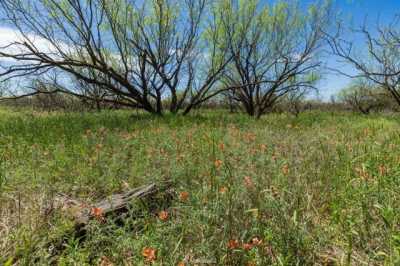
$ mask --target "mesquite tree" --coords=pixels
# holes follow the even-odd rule
[[[240,1],[235,5],[230,0],[220,2],[225,11],[224,22],[228,37],[227,41],[233,59],[224,76],[224,81],[228,87],[236,87],[232,94],[242,105],[247,113],[258,118],[269,110],[278,99],[288,93],[309,88],[315,88],[315,83],[319,77],[318,72],[322,64],[319,54],[324,43],[323,33],[327,29],[331,15],[331,9],[329,3],[313,4],[306,11],[298,6],[287,1],[280,1],[271,6],[258,0]]]
[[[381,87],[377,87],[374,83],[368,80],[363,79],[359,79],[354,81],[351,85],[345,88],[338,93],[338,100],[344,103],[349,106],[354,110],[366,115],[372,111],[381,110],[384,108],[389,108],[393,106],[393,101],[388,92]]]
[[[355,74],[346,73],[338,69],[334,69],[338,72],[348,77],[365,79],[379,87],[383,88],[391,95],[398,105],[400,105],[400,33],[399,29],[400,23],[400,16],[396,16],[392,22],[387,25],[382,25],[378,22],[375,30],[370,30],[365,24],[358,29],[354,30],[350,30],[350,32],[363,38],[365,46],[364,50],[348,38],[349,34],[343,27],[337,27],[339,29],[335,35],[326,34],[328,40],[333,54],[337,56],[350,65],[356,70]],[[359,38],[356,43],[360,43]],[[345,34],[346,38],[343,37]]]
[[[91,99],[94,92],[85,90],[96,88],[96,96],[101,95],[117,104],[143,109],[152,113],[163,114],[163,98],[171,97],[170,111],[176,113],[182,110],[186,115],[191,109],[219,93],[215,88],[218,81],[232,57],[224,43],[226,33],[221,30],[221,16],[211,0],[152,0],[148,1],[116,0],[2,0],[0,4],[9,24],[18,31],[19,39],[0,50],[0,56],[8,60],[0,74],[4,80],[25,76],[43,76],[55,71],[61,75],[60,82],[53,87],[57,88],[54,92],[61,92],[79,97]],[[69,79],[78,80],[82,85],[80,89],[70,85]],[[43,92],[33,90],[28,95]],[[19,90],[14,93],[20,97],[25,95],[18,95]]]

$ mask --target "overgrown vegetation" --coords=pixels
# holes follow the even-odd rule
[[[338,100],[346,106],[351,108],[354,111],[367,115],[372,112],[391,111],[397,111],[398,105],[388,92],[382,87],[376,86],[364,80],[358,80],[353,82],[350,86],[341,90],[338,94]]]
[[[370,29],[365,25],[350,33],[364,37],[364,48],[354,46],[345,23],[335,8],[335,1],[186,0],[0,0],[0,16],[5,32],[15,35],[0,51],[0,265],[248,265],[400,265],[400,193],[399,118],[396,114],[400,105],[400,81],[398,16],[389,24]],[[317,92],[325,70],[326,55],[354,67],[350,75],[337,65],[329,70],[357,80],[327,102],[309,98],[311,91]]]
[[[81,265],[144,265],[152,262],[156,265],[189,265],[202,262],[220,265],[393,265],[400,263],[399,220],[400,207],[399,158],[397,151],[400,144],[398,117],[375,115],[366,116],[344,113],[307,112],[296,117],[286,114],[270,114],[256,121],[243,114],[228,115],[221,111],[206,112],[188,117],[168,116],[161,118],[140,113],[134,116],[131,111],[106,111],[98,113],[48,113],[0,109],[0,263],[24,265],[38,264]],[[127,219],[124,225],[116,224],[111,220],[91,222],[86,240],[80,241],[77,236],[68,235],[71,225],[60,212],[48,214],[44,211],[56,194],[61,192],[90,203],[108,194],[171,177],[177,194],[171,207],[158,215],[152,215],[143,208],[142,217],[134,220]]]

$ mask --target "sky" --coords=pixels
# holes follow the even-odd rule
[[[365,22],[373,28],[378,20],[383,23],[391,21],[395,15],[400,13],[400,0],[334,0],[336,10],[340,12],[342,16],[350,25],[359,26]],[[329,100],[331,96],[335,94],[350,83],[351,79],[325,69],[323,78],[318,85],[319,89],[319,93],[318,97],[323,100]],[[2,26],[0,20],[0,46],[3,46],[9,42],[18,38],[18,34],[12,31],[12,29]],[[330,68],[336,68],[348,73],[354,73],[354,70],[348,65],[341,63],[339,59],[332,56],[328,56],[324,59]],[[363,48],[364,44],[360,36],[350,35],[344,37],[354,41],[359,50]],[[313,2],[313,0],[299,0],[301,4],[306,5]],[[38,39],[37,42],[46,47],[46,41]],[[260,0],[263,1],[273,2],[276,0]]]
[[[373,28],[377,21],[381,22],[382,24],[390,22],[396,14],[400,14],[400,0],[337,0],[336,3],[337,8],[342,14],[354,27],[362,25],[364,21]],[[329,98],[351,82],[350,78],[339,75],[328,70],[324,79],[319,83],[320,93],[320,97],[325,100],[329,100]],[[327,58],[327,65],[331,68],[338,68],[345,72],[354,73],[354,70],[349,66],[341,62],[337,58],[330,56],[332,57]],[[343,37],[352,39],[357,47],[361,50],[364,45],[363,40],[358,35],[344,36]],[[306,2],[308,1],[304,0],[302,1]]]

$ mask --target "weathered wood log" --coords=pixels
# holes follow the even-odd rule
[[[139,215],[137,210],[134,210],[134,204],[139,202],[146,206],[149,211],[153,212],[160,208],[168,208],[173,197],[173,190],[170,182],[164,182],[159,184],[154,183],[136,188],[125,193],[116,194],[92,204],[86,203],[61,194],[56,197],[52,204],[52,210],[59,209],[74,221],[76,230],[80,231],[93,219],[97,219],[103,221],[109,218],[117,220],[130,213],[130,218],[136,218],[135,215]]]

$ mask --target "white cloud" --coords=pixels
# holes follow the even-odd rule
[[[18,36],[17,31],[14,30],[10,28],[0,27],[0,46],[4,46],[14,41],[18,40]]]
[[[40,52],[47,53],[56,53],[57,49],[47,40],[36,35],[32,34],[26,34],[26,37],[18,31],[18,30],[6,27],[0,27],[0,51],[11,54],[16,54],[28,51],[23,46],[19,45],[9,45],[17,42],[21,43],[25,41],[28,41],[34,45]],[[0,58],[0,62],[4,62],[8,63],[15,62],[15,60],[11,58]],[[63,45],[67,49],[67,45]]]

